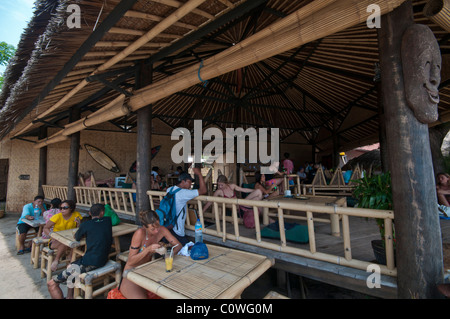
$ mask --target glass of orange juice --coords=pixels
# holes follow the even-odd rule
[[[165,254],[165,260],[166,268],[166,272],[171,272],[173,267],[173,255],[172,255],[170,250],[167,250]]]

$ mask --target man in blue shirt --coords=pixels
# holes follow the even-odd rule
[[[31,220],[35,219],[34,218],[34,207],[37,206],[40,211],[40,216],[46,210],[44,204],[44,197],[39,195],[34,198],[33,202],[25,205],[24,206],[16,228],[17,228],[19,234],[18,238],[19,244],[19,249],[17,253],[19,256],[25,252],[31,252],[31,247],[24,248],[25,241],[27,232],[33,227],[20,220],[24,218]],[[35,228],[36,232],[39,229]]]

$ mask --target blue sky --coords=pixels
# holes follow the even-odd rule
[[[0,42],[5,42],[13,45],[17,48],[21,35],[31,19],[33,12],[34,0],[0,0]],[[3,72],[5,67],[0,67],[0,72]]]

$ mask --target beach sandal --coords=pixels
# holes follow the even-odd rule
[[[24,250],[19,250],[18,252],[17,250],[17,255],[23,255],[24,254]]]
[[[25,248],[23,251],[27,253],[27,252],[31,252],[31,248]]]

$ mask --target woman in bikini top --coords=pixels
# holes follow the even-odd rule
[[[182,247],[178,240],[173,236],[167,228],[159,225],[159,218],[156,212],[149,210],[151,211],[140,211],[140,220],[143,227],[139,228],[134,234],[132,238],[127,262],[124,268],[124,273],[119,288],[122,295],[128,299],[147,299],[147,291],[141,287],[126,279],[126,275],[129,271],[138,266],[151,261],[154,254],[161,246],[159,243],[164,239],[172,246],[179,245],[173,249],[174,255],[176,255]]]
[[[240,187],[233,183],[229,183],[227,177],[223,175],[219,175],[217,182],[218,187],[216,191],[214,192],[213,196],[219,197],[230,198],[236,198],[236,191],[248,193],[247,197],[244,199],[253,200],[260,200],[264,197],[260,190],[257,190],[248,188],[244,188]],[[212,204],[212,202],[207,202],[203,208],[205,212]]]

